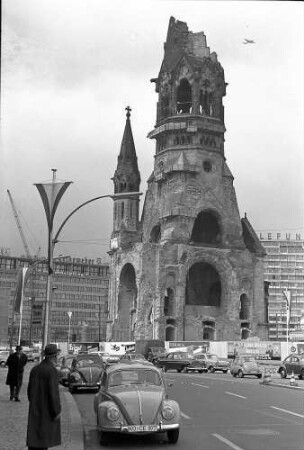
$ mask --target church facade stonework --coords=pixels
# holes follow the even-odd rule
[[[111,237],[110,266],[109,313],[107,327],[107,340],[124,341],[144,339],[181,340],[233,340],[250,337],[267,338],[267,313],[265,301],[263,260],[265,252],[247,217],[240,218],[232,175],[227,164],[224,151],[224,135],[225,131],[223,98],[226,94],[224,71],[214,52],[210,52],[204,32],[194,33],[188,30],[187,24],[171,17],[164,49],[164,58],[157,78],[153,78],[158,96],[156,125],[148,136],[155,141],[154,169],[148,181],[141,218],[139,220],[140,178],[130,120],[130,108],[127,108],[127,118],[116,171],[113,178],[114,194],[113,232]]]

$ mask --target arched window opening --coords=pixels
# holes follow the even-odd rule
[[[212,92],[205,90],[201,90],[200,93],[200,113],[203,115],[208,116],[212,116],[213,114],[213,96]]]
[[[246,322],[245,322],[241,324],[241,339],[245,339],[249,338],[250,332],[250,324]]]
[[[221,240],[220,227],[217,217],[213,214],[209,212],[201,212],[197,217],[194,224],[191,237],[191,241],[195,243],[210,244],[219,244]]]
[[[203,340],[214,340],[215,338],[215,322],[211,320],[205,320],[202,322],[203,332]]]
[[[167,94],[163,96],[162,103],[162,116],[163,118],[168,116],[170,111],[169,110],[169,98],[168,94]]]
[[[127,183],[125,179],[122,179],[120,182],[120,192],[123,192],[127,190]]]
[[[211,306],[220,307],[221,303],[221,292],[222,290],[220,277],[216,269],[208,263],[201,262],[193,264],[190,269],[188,275],[186,285],[186,304],[189,305]]]
[[[164,299],[164,316],[173,316],[174,314],[174,294],[172,289],[167,287],[166,292]]]
[[[171,325],[170,325],[166,327],[165,336],[165,340],[168,341],[174,341],[175,339],[175,327],[174,327]]]
[[[179,85],[177,89],[177,113],[180,114],[190,113],[191,112],[192,104],[192,92],[191,87],[187,79],[185,79],[185,78],[181,80]]]
[[[133,330],[136,313],[137,300],[137,295],[136,276],[134,268],[131,264],[127,263],[123,268],[120,275],[117,310],[116,314],[117,320],[113,330],[113,336],[116,341],[127,341],[131,339]]]
[[[150,239],[152,243],[159,243],[161,238],[161,229],[160,225],[157,225],[153,227],[150,234]]]
[[[239,305],[240,309],[239,314],[239,318],[242,320],[248,320],[250,317],[250,305],[249,300],[246,294],[242,294],[240,297],[240,303]]]
[[[203,163],[203,168],[206,173],[210,173],[212,169],[212,165],[210,161],[209,160],[205,160]]]

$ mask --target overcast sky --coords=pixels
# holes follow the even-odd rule
[[[90,198],[114,193],[112,177],[116,168],[125,121],[125,106],[130,105],[132,109],[131,121],[142,181],[141,191],[146,192],[147,180],[153,169],[154,142],[145,137],[155,124],[157,95],[150,79],[157,76],[161,65],[170,15],[187,23],[191,32],[205,31],[209,48],[216,52],[225,72],[228,93],[224,99],[226,132],[225,137],[225,153],[234,181],[241,218],[246,213],[255,230],[303,231],[303,178],[304,172],[303,133],[303,54],[303,2],[150,0],[3,0],[2,47],[1,123],[2,145],[0,167],[0,247],[9,248],[13,257],[25,253],[7,194],[8,188],[13,197],[31,251],[34,255],[41,246],[40,256],[46,255],[47,229],[43,205],[34,183],[52,179],[52,168],[57,168],[57,180],[74,181],[63,196],[56,215],[55,230],[73,209]],[[74,257],[106,258],[112,227],[112,199],[103,199],[84,207],[68,222],[61,235],[61,242],[56,245],[55,256],[62,254]],[[255,39],[255,44],[243,45],[244,38]]]

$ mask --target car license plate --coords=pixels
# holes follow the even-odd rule
[[[128,432],[156,432],[158,429],[157,425],[133,425],[127,427]]]

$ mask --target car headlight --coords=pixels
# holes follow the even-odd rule
[[[120,411],[114,406],[113,406],[107,409],[107,418],[111,421],[117,421],[119,419],[120,415]]]
[[[165,420],[172,420],[175,415],[175,412],[173,408],[169,405],[164,405],[162,409],[162,415]]]
[[[77,372],[72,372],[70,375],[71,382],[72,381],[81,381],[82,378],[81,377],[79,373]]]

